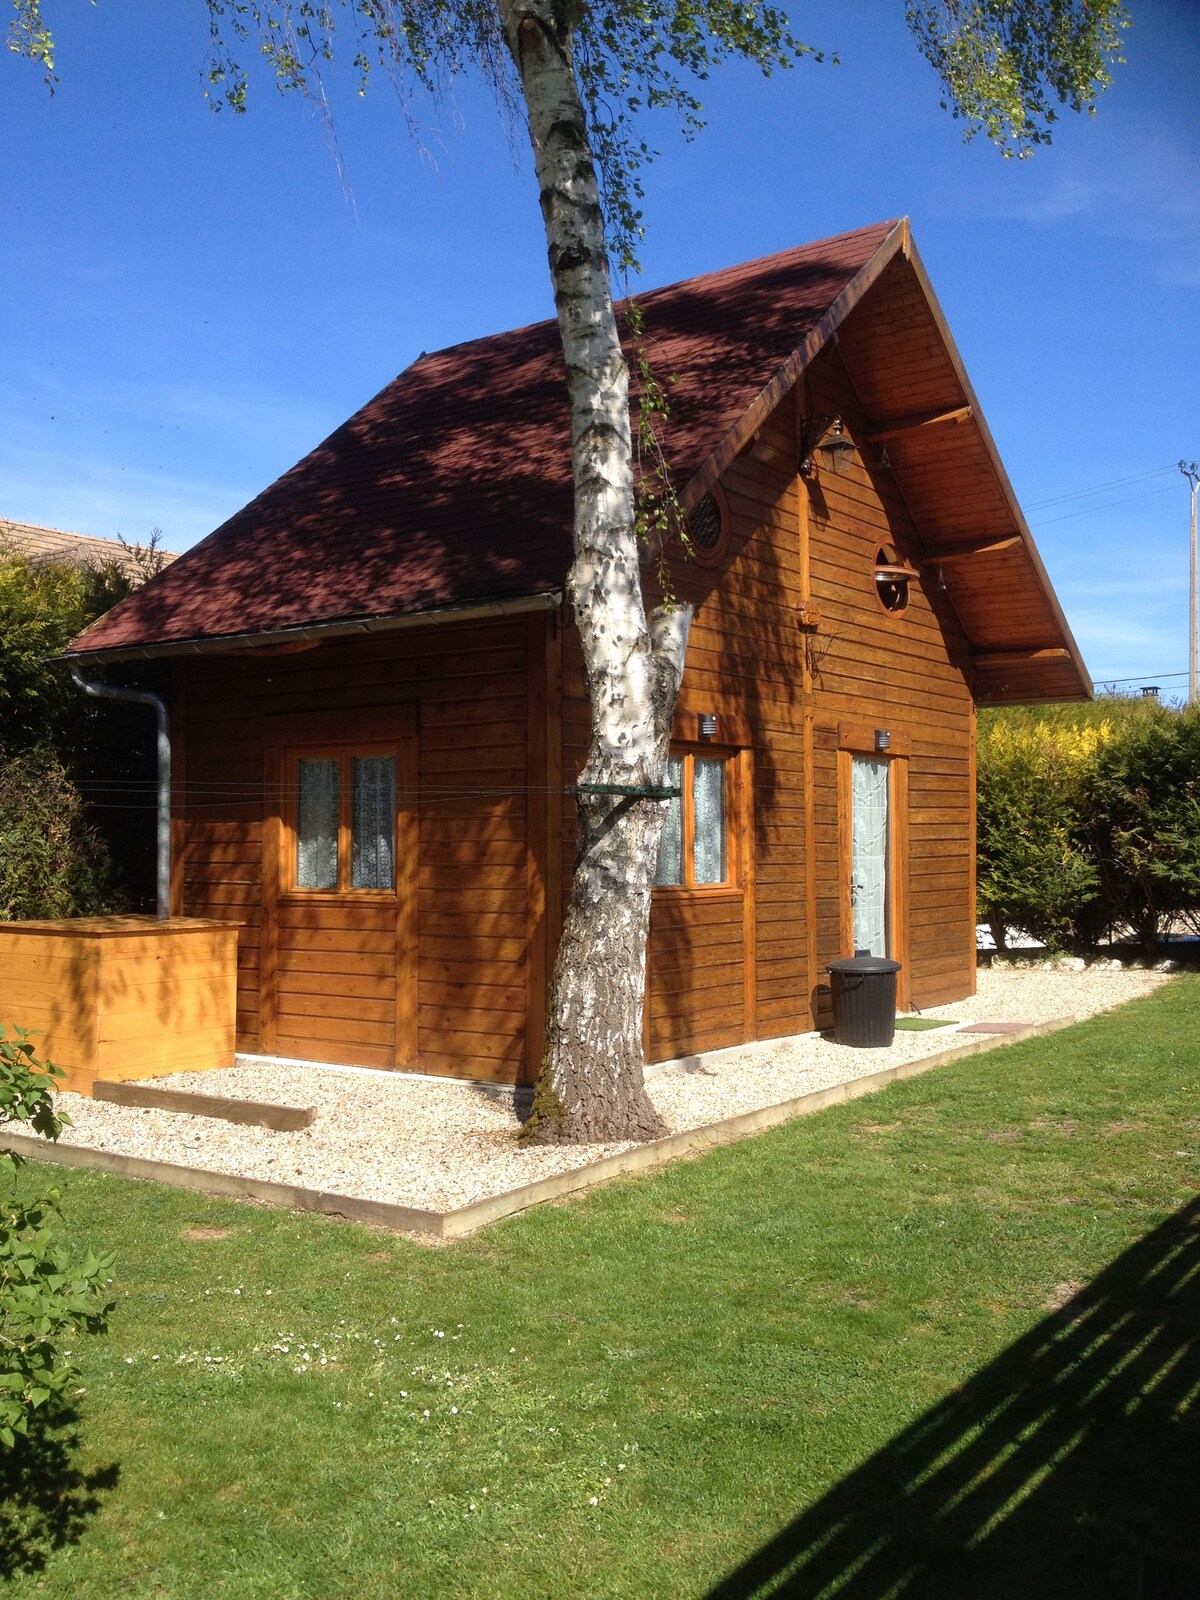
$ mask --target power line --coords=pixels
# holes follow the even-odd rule
[[[1162,488],[1119,500],[1107,502],[1101,505],[1082,509],[1051,518],[1043,519],[1029,525],[1032,527],[1038,527],[1083,516],[1096,516],[1103,512],[1125,504],[1170,492],[1171,485]]]
[[[1125,678],[1097,677],[1092,680],[1093,686],[1106,685],[1117,685],[1129,683],[1157,682],[1188,677],[1188,671],[1159,673],[1148,672],[1135,677]]]
[[[1038,510],[1076,499],[1089,497],[1110,490],[1119,488],[1176,470],[1176,463],[1169,466],[1151,469],[1089,488],[1066,493],[1028,504],[1027,510]]]

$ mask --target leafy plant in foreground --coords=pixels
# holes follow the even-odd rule
[[[11,1448],[18,1434],[27,1435],[37,1414],[64,1397],[80,1376],[62,1341],[73,1334],[105,1332],[112,1303],[105,1288],[115,1256],[87,1251],[81,1261],[74,1261],[58,1239],[55,1226],[61,1215],[57,1188],[32,1199],[21,1194],[18,1175],[24,1159],[12,1151],[0,1150],[0,1444]],[[70,1120],[56,1111],[52,1096],[55,1078],[63,1075],[52,1063],[38,1061],[27,1031],[17,1028],[13,1038],[0,1024],[0,1124],[15,1123],[52,1141]]]

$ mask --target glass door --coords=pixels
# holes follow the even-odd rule
[[[850,892],[853,922],[854,951],[865,950],[874,956],[887,957],[890,953],[889,839],[890,835],[889,796],[889,762],[885,759],[853,756],[851,776],[851,875]]]

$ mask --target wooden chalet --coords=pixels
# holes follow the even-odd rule
[[[590,728],[577,639],[561,597],[572,537],[569,418],[556,325],[545,323],[424,356],[249,506],[74,641],[81,664],[171,660],[174,757],[172,913],[239,923],[237,1044],[246,1052],[502,1081],[531,1080],[540,1060],[548,982],[574,849],[574,782]],[[646,1046],[648,1061],[812,1029],[821,1019],[828,961],[863,947],[901,960],[901,1003],[930,1006],[974,990],[974,748],[977,705],[1088,697],[1090,684],[904,221],[885,223],[642,296],[652,364],[675,377],[666,446],[691,517],[692,555],[669,551],[675,592],[697,606],[677,720],[674,773],[683,791],[667,819],[650,935]]]

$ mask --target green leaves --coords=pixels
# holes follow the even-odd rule
[[[43,67],[46,83],[52,93],[56,77],[54,73],[54,49],[52,35],[42,21],[40,0],[11,0],[12,11],[6,43],[8,49],[33,61]]]
[[[107,848],[86,814],[83,800],[59,757],[49,749],[14,751],[0,737],[0,920],[86,915],[112,908],[112,864]]]
[[[1050,944],[1086,950],[1110,924],[1132,929],[1150,954],[1158,936],[1173,917],[1200,923],[1200,711],[1174,711],[1152,703],[1101,699],[1095,706],[987,713],[980,719],[978,817],[980,914],[994,923],[1013,925]]]
[[[32,1198],[19,1192],[20,1158],[10,1151],[0,1152],[0,1442],[11,1448],[17,1437],[28,1433],[33,1415],[77,1384],[80,1373],[60,1342],[72,1334],[104,1332],[112,1303],[106,1291],[115,1256],[87,1250],[81,1263],[74,1261],[58,1239],[59,1193],[55,1188]],[[69,1119],[57,1113],[52,1095],[55,1079],[64,1075],[54,1064],[37,1060],[29,1033],[18,1027],[11,1034],[0,1024],[0,1123],[13,1123],[55,1140]]]
[[[981,131],[1008,156],[1027,157],[1036,145],[1050,142],[1059,107],[1094,113],[1096,96],[1111,82],[1111,65],[1120,62],[1121,35],[1130,20],[1121,0],[908,0],[905,17],[921,51],[940,76],[945,93],[941,105],[965,123],[968,140]]]

